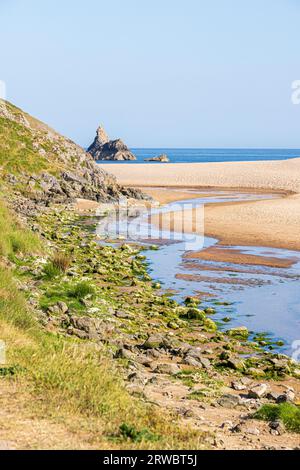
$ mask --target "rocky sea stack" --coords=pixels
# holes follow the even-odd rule
[[[92,155],[92,156],[96,161],[103,160],[121,161],[130,160],[128,161],[136,160],[135,156],[124,143],[121,139],[114,140],[110,140],[102,126],[97,129],[97,133],[94,141],[88,149],[88,153]]]

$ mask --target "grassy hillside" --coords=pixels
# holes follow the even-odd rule
[[[119,372],[105,350],[90,342],[85,343],[78,340],[51,333],[45,330],[38,321],[34,312],[27,303],[26,295],[17,287],[25,280],[18,267],[32,264],[44,251],[43,256],[51,256],[51,251],[44,250],[39,237],[18,224],[1,201],[0,203],[1,250],[0,263],[0,338],[6,343],[8,360],[7,366],[0,368],[0,379],[17,384],[17,390],[27,390],[30,394],[27,405],[30,409],[30,413],[38,417],[44,414],[56,422],[62,419],[71,419],[73,433],[79,432],[82,426],[89,428],[88,437],[89,443],[97,447],[147,448],[166,447],[200,447],[199,434],[180,429],[171,419],[141,401],[130,396],[126,390]],[[9,259],[14,260],[16,267],[12,270],[5,262]],[[26,282],[30,284],[30,277],[26,276]]]

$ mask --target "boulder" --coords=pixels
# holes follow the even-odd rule
[[[226,408],[231,408],[229,409],[236,408],[240,403],[240,397],[236,395],[230,394],[225,394],[218,400],[218,404],[223,407]]]
[[[152,334],[154,335],[150,335],[143,345],[143,348],[146,349],[159,349],[165,346],[165,339],[162,335],[158,334]]]
[[[259,399],[265,397],[267,394],[269,390],[269,386],[266,384],[262,383],[255,386],[250,389],[248,394],[249,398]]]
[[[276,401],[280,404],[281,403],[294,403],[295,399],[295,393],[293,389],[288,389],[288,390],[278,396]]]
[[[165,363],[161,363],[163,364],[158,364],[156,369],[155,370],[156,373],[172,375],[174,375],[180,372],[180,369],[177,364]]]
[[[241,339],[248,339],[249,335],[249,332],[247,328],[243,326],[239,327],[233,328],[227,331],[227,333],[229,336]]]

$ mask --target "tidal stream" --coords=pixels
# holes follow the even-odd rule
[[[162,284],[163,289],[171,292],[174,299],[181,303],[188,296],[199,295],[206,307],[216,308],[216,313],[212,317],[223,331],[236,326],[246,326],[251,332],[252,338],[256,339],[256,333],[264,333],[263,339],[267,348],[290,355],[295,351],[295,341],[300,340],[300,253],[295,251],[260,247],[221,247],[229,253],[234,252],[238,255],[256,255],[258,265],[243,263],[208,260],[193,258],[193,252],[198,252],[209,247],[217,246],[219,240],[194,234],[191,242],[191,235],[169,230],[161,229],[152,224],[149,216],[177,211],[183,211],[187,208],[198,207],[207,204],[246,200],[269,199],[279,196],[272,194],[258,194],[227,191],[214,191],[208,196],[206,190],[205,195],[187,200],[173,202],[130,219],[130,237],[128,237],[128,219],[118,220],[118,228],[114,222],[107,225],[105,231],[112,236],[122,236],[129,239],[134,235],[134,240],[147,244],[159,243],[159,250],[145,250],[151,277]],[[267,258],[293,261],[289,267],[272,267],[260,265],[259,259]]]

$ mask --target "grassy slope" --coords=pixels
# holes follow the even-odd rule
[[[130,396],[125,389],[119,374],[109,356],[95,345],[49,333],[42,329],[27,305],[25,295],[17,288],[18,276],[3,263],[4,259],[18,259],[21,252],[28,257],[37,252],[42,250],[39,238],[26,229],[21,228],[1,202],[0,203],[1,256],[0,273],[0,337],[7,344],[8,366],[0,369],[1,380],[15,380],[19,390],[29,390],[33,398],[29,404],[31,412],[36,417],[43,413],[57,421],[72,416],[72,432],[79,433],[82,426],[89,428],[89,442],[99,447],[144,448],[179,447],[191,448],[200,446],[199,435],[179,428],[166,416],[162,416],[150,406]],[[76,422],[80,423],[80,428],[75,426]]]

